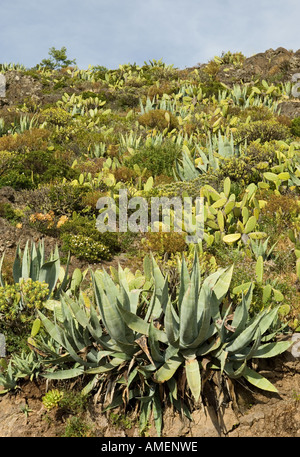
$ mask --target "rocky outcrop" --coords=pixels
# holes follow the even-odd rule
[[[293,74],[300,72],[300,49],[294,52],[281,47],[275,50],[269,49],[263,53],[259,53],[245,59],[242,66],[239,67],[232,64],[228,65],[222,65],[217,75],[217,79],[224,83],[229,85],[242,82],[247,83],[253,82],[258,78],[277,81],[278,82],[286,82],[291,80]]]

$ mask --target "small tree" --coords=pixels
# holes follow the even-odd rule
[[[67,67],[71,65],[75,65],[76,63],[76,59],[70,60],[67,57],[67,51],[66,47],[63,47],[59,50],[54,47],[51,47],[48,54],[49,54],[50,58],[47,59],[43,59],[41,63],[40,64],[41,66],[46,67],[50,69],[57,69]]]

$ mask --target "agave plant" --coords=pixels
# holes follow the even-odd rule
[[[205,174],[211,171],[217,171],[219,168],[219,157],[225,158],[238,156],[242,153],[242,143],[235,145],[234,143],[232,133],[229,139],[226,135],[221,135],[220,130],[218,135],[211,136],[209,132],[206,147],[206,151],[197,144],[195,146],[195,157],[192,157],[192,153],[185,144],[182,149],[182,158],[181,163],[177,160],[175,165],[176,169],[175,178],[182,181],[189,181],[199,177],[200,174]],[[246,147],[246,144],[243,147]]]
[[[57,245],[54,251],[50,253],[49,259],[45,259],[45,246],[43,240],[38,243],[37,247],[33,242],[30,247],[30,243],[27,240],[23,253],[18,244],[13,265],[13,279],[15,283],[19,283],[21,279],[26,280],[30,278],[34,281],[45,282],[48,286],[49,291],[48,298],[55,292],[56,296],[59,296],[60,292],[66,289],[69,281],[68,276],[69,258],[67,262],[66,271],[61,267],[59,254]],[[0,260],[0,286],[4,287],[4,280],[1,272],[5,253]]]
[[[162,273],[153,257],[150,262],[154,289],[148,296],[142,295],[142,289],[129,288],[125,271],[119,267],[117,284],[105,271],[92,273],[94,303],[86,300],[82,293],[77,301],[62,294],[60,312],[55,311],[54,321],[39,312],[39,317],[50,339],[44,339],[38,335],[29,342],[34,351],[43,351],[45,368],[44,376],[51,379],[63,379],[80,376],[93,376],[85,388],[85,393],[93,389],[98,383],[102,383],[103,399],[109,409],[135,400],[140,400],[140,424],[142,430],[153,410],[158,434],[161,430],[162,422],[161,387],[174,406],[188,414],[186,392],[191,392],[190,408],[201,399],[203,392],[203,382],[207,369],[219,372],[223,376],[235,379],[242,376],[249,382],[264,390],[275,391],[275,387],[265,378],[248,366],[249,359],[272,357],[285,351],[290,345],[289,341],[276,342],[278,307],[264,310],[252,318],[249,313],[252,296],[252,286],[234,309],[224,307],[224,299],[230,288],[233,266],[219,270],[205,278],[201,277],[197,253],[190,273],[184,257],[181,262],[180,284],[175,300],[169,294],[168,279]],[[184,372],[187,384],[183,394],[179,387]]]
[[[263,241],[261,240],[250,240],[250,247],[253,254],[256,260],[261,256],[262,256],[263,260],[269,260],[272,258],[273,252],[279,240],[277,240],[269,249],[268,246],[270,236],[267,239]]]

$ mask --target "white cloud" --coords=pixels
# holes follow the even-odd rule
[[[241,51],[248,55],[280,46],[296,50],[298,46],[298,27],[300,8],[299,0],[255,0],[251,2],[244,0],[212,0],[208,3],[201,0],[90,0],[86,2],[75,0],[54,0],[50,2],[43,0],[15,0],[0,6],[1,21],[0,38],[1,53],[0,61],[5,62],[11,61],[23,63],[28,66],[33,66],[47,56],[48,51],[51,46],[58,48],[66,45],[69,58],[76,58],[78,65],[85,68],[90,64],[104,65],[110,68],[116,68],[120,63],[135,62],[142,64],[145,60],[163,58],[166,62],[182,68],[204,62],[224,51]]]

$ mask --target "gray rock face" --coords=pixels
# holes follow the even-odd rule
[[[290,351],[293,356],[294,357],[300,359],[300,333],[294,333],[291,338],[292,342],[293,340],[293,345],[291,346]]]
[[[2,357],[6,357],[6,340],[4,334],[0,333],[0,358]]]

